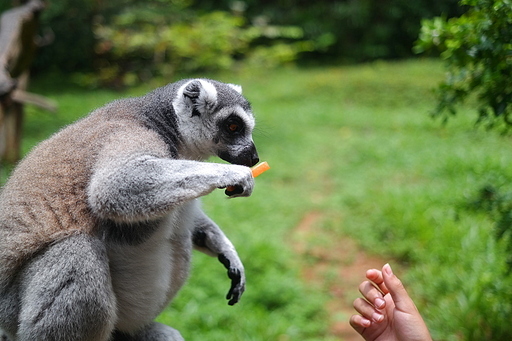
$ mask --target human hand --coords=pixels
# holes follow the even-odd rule
[[[358,288],[364,298],[357,298],[353,304],[355,309],[360,315],[352,315],[350,319],[350,325],[368,341],[432,341],[430,333],[414,303],[408,294],[401,281],[394,275],[390,266],[387,264],[383,266],[382,271],[371,269],[366,272],[367,281],[362,282]]]

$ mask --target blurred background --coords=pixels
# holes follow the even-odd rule
[[[153,0],[149,1],[125,0],[70,0],[50,1],[41,15],[41,32],[56,37],[50,47],[40,50],[32,72],[55,70],[62,72],[92,72],[103,81],[114,84],[118,82],[129,83],[157,75],[168,76],[178,69],[184,71],[228,69],[241,60],[263,66],[295,60],[303,64],[364,62],[379,59],[411,58],[413,42],[418,38],[422,19],[442,15],[450,17],[464,13],[457,0],[429,1],[372,0],[344,1],[303,1],[291,0],[269,1],[235,1]],[[5,0],[0,5],[2,11],[22,2]]]
[[[402,278],[426,320],[435,340],[512,340],[512,245],[510,234],[512,219],[512,162],[510,124],[512,96],[512,2],[507,0],[333,0],[221,1],[171,0],[47,0],[37,19],[36,41],[38,46],[31,64],[27,91],[40,95],[57,108],[26,103],[19,112],[20,157],[59,129],[114,99],[142,95],[157,87],[187,77],[206,77],[241,85],[258,118],[254,137],[261,158],[273,168],[257,179],[255,192],[250,198],[226,200],[221,190],[205,197],[204,208],[233,241],[246,267],[248,287],[240,303],[230,308],[224,298],[230,283],[220,262],[196,253],[190,280],[159,320],[180,330],[187,340],[360,340],[347,323],[366,270],[389,262]],[[6,182],[17,161],[4,157],[0,165],[0,186]],[[27,2],[3,0],[0,4],[0,13]],[[1,127],[8,120],[0,116],[0,134],[8,134]],[[5,108],[8,91],[1,100]],[[0,57],[8,46],[0,46]]]

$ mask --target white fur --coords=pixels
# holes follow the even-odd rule
[[[236,91],[241,94],[242,94],[242,87],[239,85],[228,83],[230,84],[226,84]]]
[[[192,82],[200,82],[201,86],[202,86],[197,103],[197,109],[203,114],[207,113],[215,107],[217,103],[217,91],[214,85],[206,80],[202,79],[193,79],[186,83],[181,86],[178,90],[177,96],[172,102],[175,112],[182,115],[185,113],[192,113],[192,109],[193,109],[189,100],[185,98],[184,93],[185,88]]]
[[[217,102],[217,91],[214,85],[209,82],[205,80],[199,79],[200,84],[201,82],[202,88],[198,100],[198,106],[197,108],[201,113],[206,114],[210,111],[216,106]]]
[[[183,93],[185,88],[189,83],[186,83],[183,85],[178,89],[176,98],[172,101],[172,105],[175,112],[177,113],[181,113],[190,112],[191,110],[190,106],[189,105],[185,100]],[[177,115],[179,119],[179,117],[181,115]]]
[[[108,251],[112,276],[112,281],[117,301],[118,319],[115,327],[124,332],[132,332],[151,322],[156,317],[184,283],[187,277],[190,260],[187,256],[192,248],[191,237],[193,226],[192,220],[197,204],[193,201],[172,212],[165,218],[156,232],[146,242],[135,246],[119,245],[113,244],[108,246]]]
[[[210,83],[204,80],[199,80],[195,79],[185,83],[179,89],[176,97],[172,103],[174,109],[177,114],[176,117],[179,123],[180,134],[185,141],[184,145],[187,149],[179,151],[186,159],[203,160],[208,156],[205,152],[210,150],[209,144],[213,137],[211,129],[205,131],[202,124],[200,124],[198,120],[204,121],[204,118],[195,117],[191,117],[193,109],[191,101],[184,94],[185,88],[192,82],[199,81],[202,87],[197,101],[198,105],[197,109],[202,113],[210,109],[216,105],[217,96],[217,92],[214,86]]]

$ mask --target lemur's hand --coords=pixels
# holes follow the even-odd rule
[[[228,302],[229,305],[233,305],[237,303],[245,290],[245,274],[243,266],[238,258],[239,257],[231,258],[229,254],[220,254],[218,257],[219,261],[225,266],[228,271],[228,276],[231,280],[231,286],[229,291],[226,297],[229,301]]]
[[[228,165],[229,169],[223,181],[226,185],[222,184],[221,188],[226,188],[225,194],[231,197],[247,197],[251,195],[254,187],[254,179],[252,175],[251,169],[248,167],[236,165]]]

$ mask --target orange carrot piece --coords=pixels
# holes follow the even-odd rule
[[[270,169],[270,168],[269,164],[265,161],[251,168],[252,172],[252,174],[254,178],[258,176],[264,172]]]

